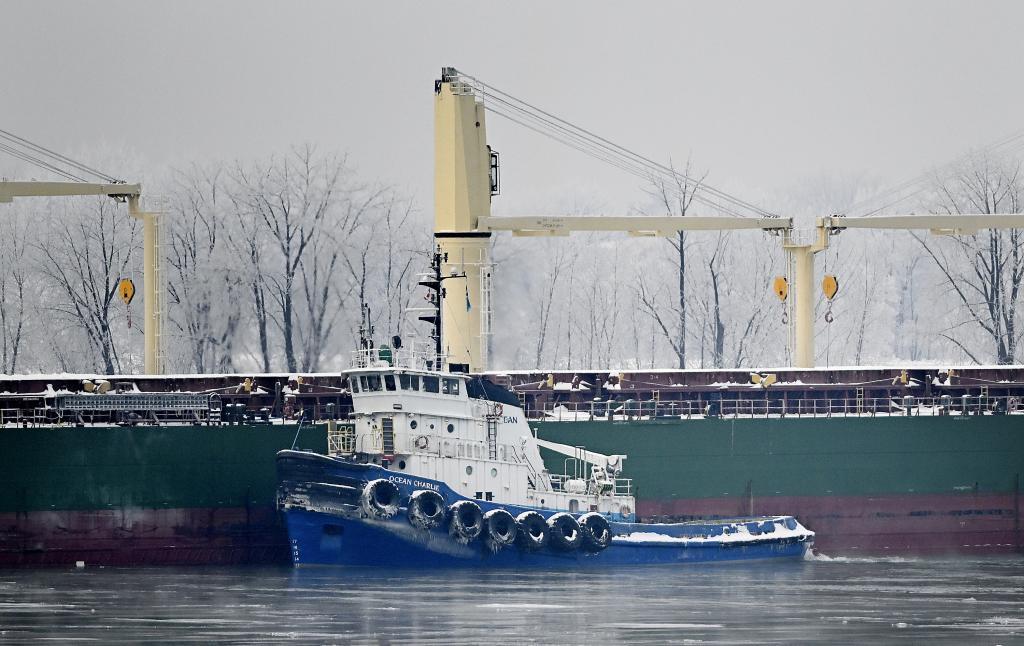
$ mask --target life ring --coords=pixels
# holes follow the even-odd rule
[[[494,407],[494,416],[500,417],[503,413],[503,405],[500,403],[496,403]]]
[[[360,499],[362,509],[367,516],[372,518],[387,519],[392,517],[398,512],[400,493],[397,485],[387,479],[377,479],[367,483],[362,492]]]
[[[584,548],[591,551],[599,551],[604,549],[610,544],[612,536],[610,525],[607,519],[599,513],[595,512],[592,512],[582,515],[578,521],[581,529],[582,543]]]
[[[447,514],[447,507],[443,498],[439,493],[432,490],[416,490],[410,498],[407,513],[410,524],[422,530],[434,529],[442,524]]]
[[[547,544],[548,538],[548,527],[542,515],[535,511],[528,511],[520,514],[516,519],[518,527],[518,541],[523,548],[532,551],[541,549]]]
[[[549,542],[554,548],[565,551],[572,551],[578,548],[582,541],[582,534],[580,525],[572,515],[561,511],[548,518],[547,523],[549,531]]]
[[[416,448],[422,450],[426,449],[429,445],[429,439],[426,435],[421,435],[416,438],[414,442]]]
[[[517,525],[514,517],[506,509],[495,509],[484,513],[484,520],[488,546],[495,552],[514,543],[517,536]]]
[[[461,500],[451,506],[450,534],[458,541],[465,544],[477,538],[483,530],[483,515],[479,506],[474,502],[467,500]]]

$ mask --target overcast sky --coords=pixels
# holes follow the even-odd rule
[[[682,163],[690,153],[714,184],[772,209],[774,197],[817,177],[868,174],[895,183],[967,150],[1024,128],[1024,2],[681,3],[528,2],[374,2],[5,2],[0,30],[0,127],[66,153],[127,144],[143,162],[148,176],[189,161],[246,159],[286,150],[290,144],[312,142],[326,150],[346,151],[365,178],[388,180],[414,195],[422,210],[432,210],[432,84],[442,66],[451,65],[654,159]],[[500,213],[553,213],[575,204],[578,210],[612,212],[633,206],[641,196],[637,181],[494,117],[489,122],[489,142],[503,154],[503,196],[494,204]]]

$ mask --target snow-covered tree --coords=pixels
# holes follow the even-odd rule
[[[0,370],[7,375],[16,372],[27,334],[26,325],[29,319],[31,294],[29,285],[31,269],[27,264],[28,257],[26,251],[31,242],[31,230],[22,214],[12,209],[0,223]]]
[[[945,279],[949,295],[956,304],[957,318],[948,322],[947,329],[940,334],[977,363],[984,363],[987,353],[962,335],[963,327],[974,326],[982,330],[997,363],[1008,364],[1015,362],[1020,338],[1021,290],[1024,279],[1024,231],[1017,229],[987,229],[974,234],[939,240],[915,234],[916,239]],[[937,177],[932,212],[951,214],[985,214],[1018,213],[1024,206],[1024,180],[1020,160],[1007,159],[990,153],[974,155]]]
[[[187,347],[187,352],[170,353],[169,363],[179,362],[182,370],[228,373],[235,371],[235,357],[243,313],[242,301],[245,294],[245,275],[230,252],[226,241],[227,229],[233,224],[226,214],[230,204],[223,187],[224,174],[220,167],[203,168],[195,166],[175,174],[171,190],[170,212],[163,216],[168,240],[167,250],[169,315],[167,320],[172,328],[168,332],[177,347]]]
[[[39,272],[48,285],[42,307],[53,316],[54,323],[69,325],[73,336],[83,340],[86,352],[73,356],[68,348],[55,343],[54,349],[62,369],[75,368],[117,374],[131,368],[122,361],[123,350],[130,346],[120,315],[122,306],[117,290],[119,281],[130,274],[133,255],[138,246],[141,226],[124,212],[123,207],[106,197],[50,199],[41,203],[40,212],[48,214],[43,221],[46,234],[34,241],[35,252],[40,259]]]

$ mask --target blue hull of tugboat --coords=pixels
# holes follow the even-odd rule
[[[571,568],[662,565],[785,558],[798,559],[803,557],[811,542],[797,539],[766,540],[750,544],[705,542],[695,545],[680,545],[668,543],[620,543],[613,540],[610,546],[599,552],[574,551],[562,552],[547,548],[534,552],[511,546],[493,553],[479,539],[463,546],[443,531],[422,532],[409,525],[401,515],[386,521],[341,518],[329,514],[294,509],[286,512],[294,566],[367,566],[397,568],[451,567],[542,568]]]
[[[446,525],[432,530],[417,529],[407,519],[405,504],[415,490],[430,489],[440,493],[448,506],[466,499],[441,482],[419,477],[409,477],[374,465],[356,464],[307,452],[283,451],[278,454],[279,496],[286,522],[294,566],[382,566],[394,568],[452,567],[541,568],[570,568],[661,565],[786,558],[801,559],[812,544],[813,534],[799,527],[792,517],[748,519],[697,523],[655,524],[611,522],[613,538],[609,546],[599,551],[584,550],[562,551],[549,545],[537,551],[514,545],[493,551],[479,538],[464,544],[450,535]],[[368,518],[359,511],[359,503],[351,496],[375,479],[386,479],[398,486],[403,504],[396,515],[388,519]],[[473,500],[485,512],[502,507],[514,515],[533,510],[548,518],[557,511]],[[301,490],[305,505],[289,503],[289,495]],[[739,530],[753,534],[742,541],[728,534]]]

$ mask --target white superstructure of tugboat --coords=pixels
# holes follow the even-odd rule
[[[331,432],[333,453],[387,469],[392,483],[426,479],[444,482],[458,495],[489,502],[497,500],[510,505],[577,512],[593,510],[616,520],[632,520],[635,506],[628,479],[619,478],[624,456],[607,456],[536,439],[530,431],[518,402],[509,391],[487,382],[461,374],[427,370],[427,355],[390,350],[395,366],[361,354],[358,368],[347,372],[355,414],[351,430]],[[540,446],[565,454],[571,473],[552,475],[544,468]]]

